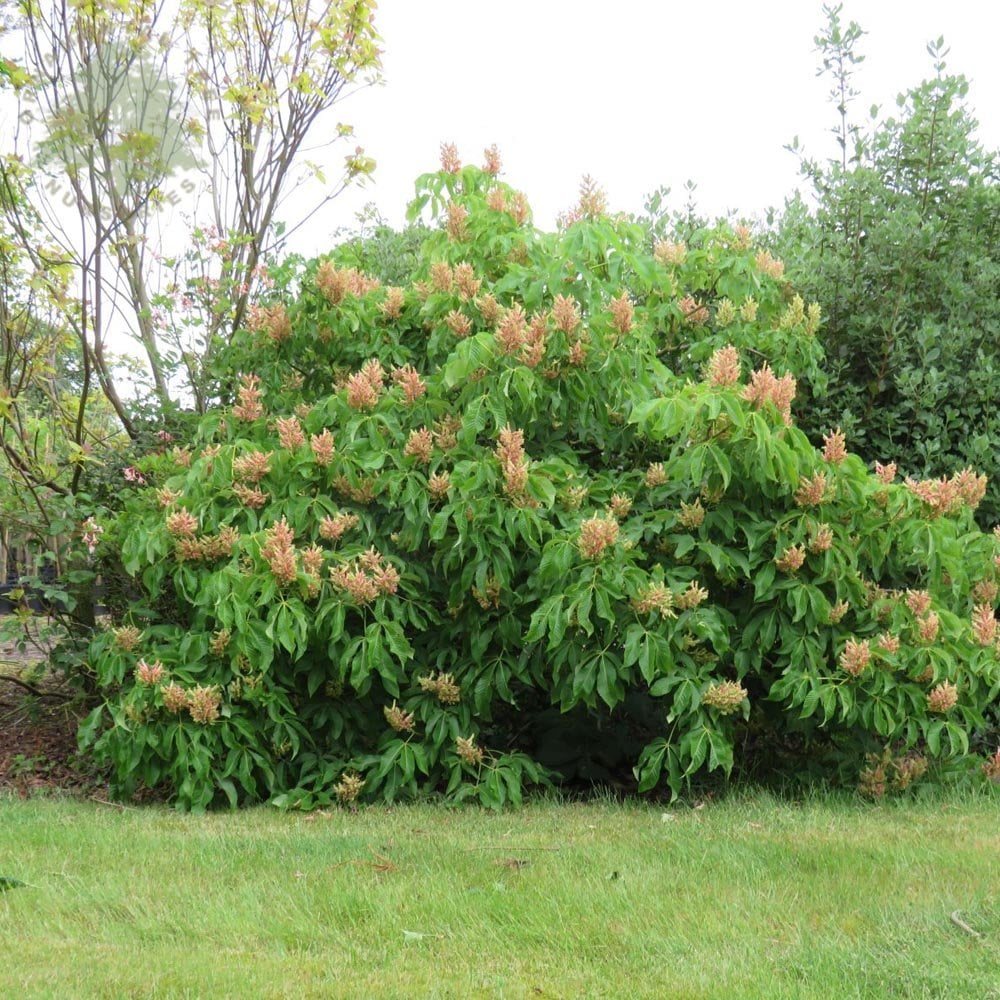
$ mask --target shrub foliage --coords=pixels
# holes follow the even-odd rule
[[[856,771],[866,753],[963,755],[1000,683],[995,643],[998,540],[977,530],[971,514],[986,484],[969,470],[939,482],[900,481],[893,466],[869,472],[833,429],[818,450],[791,421],[796,373],[817,370],[819,315],[785,283],[780,262],[753,247],[747,229],[700,230],[685,243],[650,240],[641,225],[605,213],[598,193],[588,188],[555,234],[533,229],[526,198],[499,180],[492,150],[483,169],[460,165],[447,148],[443,170],[420,178],[412,213],[437,219],[410,284],[382,287],[337,256],[286,263],[227,359],[235,373],[231,404],[207,415],[188,445],[146,458],[143,468],[152,485],[130,498],[99,544],[120,559],[134,586],[120,621],[94,640],[88,658],[106,700],[83,724],[82,741],[113,766],[118,793],[166,787],[183,808],[266,798],[296,806],[437,792],[499,808],[533,784],[618,773],[626,761],[643,793],[663,786],[678,795],[692,778],[782,747],[805,758],[820,745]]]

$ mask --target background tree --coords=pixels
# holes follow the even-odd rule
[[[1000,192],[997,155],[975,140],[976,122],[967,104],[968,84],[964,77],[947,74],[943,38],[929,44],[934,76],[899,96],[895,115],[880,118],[877,107],[865,128],[851,121],[851,68],[861,60],[854,49],[861,33],[857,25],[840,26],[838,8],[828,9],[828,30],[817,38],[825,72],[833,76],[841,155],[824,164],[804,158],[802,171],[811,184],[816,207],[797,197],[788,203],[777,227],[776,247],[796,285],[823,306],[827,383],[812,381],[812,401],[800,408],[804,428],[815,437],[829,426],[841,425],[851,444],[869,461],[896,461],[908,474],[942,476],[968,465],[988,474],[992,484],[978,514],[985,524],[996,522],[1000,508],[1000,462],[995,444],[1000,431],[996,402],[1000,372],[1000,302],[995,294],[1000,280]]]

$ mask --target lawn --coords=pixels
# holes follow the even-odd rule
[[[71,998],[446,998],[625,998],[1000,997],[1000,829],[997,797],[935,797],[924,802],[871,805],[845,796],[791,802],[756,793],[696,808],[666,809],[649,805],[538,803],[502,815],[421,805],[300,816],[266,809],[193,816],[158,808],[126,809],[56,798],[0,800],[0,875],[27,883],[0,893],[0,996]]]

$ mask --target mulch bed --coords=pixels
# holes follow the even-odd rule
[[[15,644],[0,640],[0,794],[27,795],[52,792],[91,794],[102,785],[100,780],[77,754],[76,730],[80,721],[76,706],[59,686],[43,676],[37,677],[38,651],[20,651]],[[40,693],[34,693],[15,681],[26,683]]]

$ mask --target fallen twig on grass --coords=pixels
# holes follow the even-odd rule
[[[958,910],[951,914],[950,919],[955,925],[968,934],[978,939],[982,939],[983,935],[968,924],[962,919]]]

